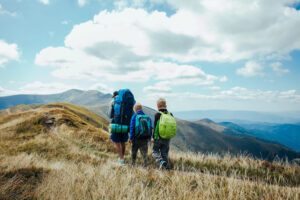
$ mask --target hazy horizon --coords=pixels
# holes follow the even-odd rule
[[[177,110],[175,109],[171,111],[179,113],[182,112],[192,112],[209,111],[226,112],[256,112],[260,113],[277,114],[281,114],[287,112],[295,113],[299,113],[300,115],[300,110],[294,110],[276,111],[269,111],[251,110],[234,110],[216,109],[202,109],[184,110]],[[6,96],[0,96],[0,98],[2,97],[6,97],[18,95],[53,95],[63,93],[74,90],[77,90],[85,92],[90,91],[96,91],[101,93],[105,95],[113,95],[110,93],[104,93],[98,90],[88,90],[74,89],[70,89],[65,91],[57,93],[41,94],[36,93],[32,94],[14,94]],[[151,107],[148,105],[143,104],[143,106],[145,106],[155,110],[157,106]],[[300,122],[300,117],[299,120]]]

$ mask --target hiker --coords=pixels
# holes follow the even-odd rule
[[[109,116],[112,120],[111,121],[111,139],[115,144],[118,155],[119,156],[118,161],[121,164],[125,164],[124,158],[126,147],[125,143],[128,141],[128,137],[130,122],[131,118],[133,114],[133,106],[135,103],[134,97],[130,90],[128,89],[122,89],[113,93],[113,99],[110,106],[109,111]]]
[[[112,100],[110,103],[109,110],[108,111],[108,115],[111,120],[111,123],[115,122],[114,121],[114,100],[117,95],[118,95],[118,91],[114,91],[113,93]]]
[[[151,139],[153,126],[152,128],[152,122],[150,117],[144,113],[142,109],[142,105],[140,103],[136,103],[134,106],[134,110],[135,114],[132,116],[130,128],[130,134],[129,141],[131,144],[131,153],[132,165],[135,165],[138,150],[140,150],[140,152],[144,161],[144,167],[147,167],[147,161],[148,145],[148,141],[152,140]]]
[[[152,151],[152,155],[159,164],[159,168],[162,169],[170,169],[169,161],[168,156],[170,141],[170,139],[174,137],[176,134],[177,128],[176,121],[171,112],[170,114],[167,109],[166,100],[160,97],[157,101],[157,107],[158,111],[155,115],[154,125],[154,129],[152,137],[152,142],[154,142],[153,148]]]

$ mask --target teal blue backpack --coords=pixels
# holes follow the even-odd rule
[[[141,139],[146,139],[150,138],[152,133],[151,132],[151,120],[149,116],[147,115],[138,115],[136,116],[135,127],[135,137]]]

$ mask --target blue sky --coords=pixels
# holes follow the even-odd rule
[[[102,92],[111,92],[117,89],[128,87],[133,91],[138,101],[153,108],[158,97],[167,98],[169,108],[173,110],[215,109],[238,110],[273,111],[300,110],[300,13],[299,0],[279,0],[275,2],[270,0],[251,1],[229,0],[192,0],[188,1],[170,0],[118,0],[114,1],[102,0],[0,0],[0,97],[15,94],[45,94],[61,92],[73,88],[88,90],[96,89]]]

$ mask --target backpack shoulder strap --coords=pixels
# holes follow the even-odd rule
[[[164,114],[166,114],[164,112],[160,111],[158,112],[163,115]]]

